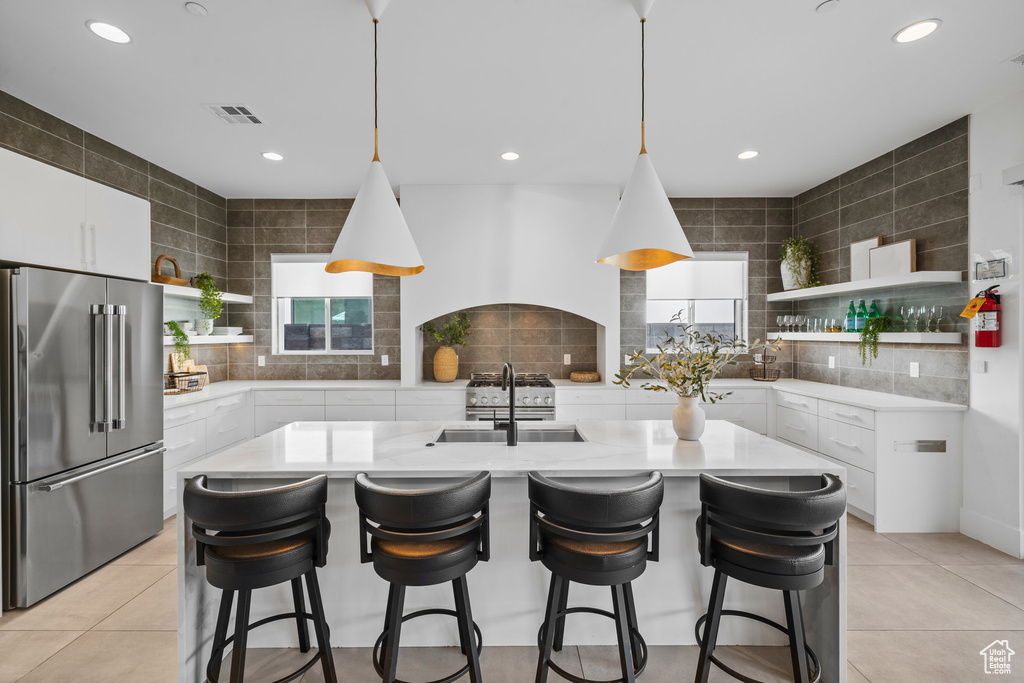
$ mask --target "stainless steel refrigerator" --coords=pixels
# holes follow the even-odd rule
[[[2,440],[3,608],[30,606],[162,530],[162,288],[151,284],[83,274],[24,267],[0,270],[0,387],[2,394]]]

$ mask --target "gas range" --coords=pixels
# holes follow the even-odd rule
[[[517,422],[521,420],[553,420],[555,415],[555,387],[547,374],[524,373],[515,375],[516,397],[516,416]],[[501,389],[502,377],[500,373],[473,373],[467,387],[466,404],[468,420],[488,420],[496,417],[499,421],[508,418],[508,392]]]

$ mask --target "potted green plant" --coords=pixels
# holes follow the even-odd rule
[[[194,322],[198,335],[208,335],[212,334],[215,320],[219,318],[222,310],[222,294],[217,286],[214,277],[205,271],[193,279],[195,287],[201,290],[201,296],[199,302],[199,312],[201,317]]]
[[[182,329],[177,321],[168,321],[164,324],[170,331],[173,337],[174,347],[174,354],[177,365],[181,366],[190,356],[190,345],[188,336],[184,330]]]
[[[818,276],[817,271],[819,263],[819,253],[813,242],[803,237],[793,237],[784,241],[780,260],[783,289],[789,290],[820,286],[824,284]]]
[[[866,319],[863,327],[860,333],[859,345],[858,346],[863,365],[868,364],[869,360],[868,358],[869,354],[872,359],[877,359],[878,355],[878,346],[879,335],[892,329],[893,323],[892,319],[888,316],[878,316],[880,317]]]
[[[709,391],[710,382],[726,365],[737,365],[736,354],[747,347],[744,341],[731,340],[722,335],[698,332],[694,327],[682,324],[681,312],[672,317],[672,322],[677,323],[680,331],[677,336],[670,335],[657,348],[657,353],[648,358],[642,351],[635,352],[630,358],[631,368],[616,375],[615,384],[628,388],[630,379],[638,375],[648,379],[640,388],[657,392],[674,392],[680,404],[673,410],[673,427],[680,440],[699,440],[705,428],[705,414],[699,404],[701,400],[712,404],[728,396],[730,392],[720,394]]]
[[[435,380],[439,382],[453,382],[458,376],[458,355],[455,348],[465,346],[467,337],[474,333],[470,330],[471,325],[468,315],[464,312],[459,312],[451,317],[440,329],[435,328],[431,322],[423,323],[422,328],[423,332],[432,336],[440,346],[434,355],[433,370]]]

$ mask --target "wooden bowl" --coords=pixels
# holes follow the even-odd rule
[[[600,381],[600,376],[598,372],[582,371],[577,371],[570,374],[570,379],[572,382],[585,383],[594,383]]]

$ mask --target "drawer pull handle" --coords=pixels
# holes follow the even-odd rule
[[[193,410],[193,411],[186,412],[179,415],[171,415],[171,419],[179,419],[186,418],[195,414],[197,412]]]
[[[783,398],[783,403],[789,403],[793,405],[801,406],[806,408],[810,405],[805,402],[797,401],[787,398]]]
[[[240,425],[236,424],[231,426],[222,428],[218,432],[218,434],[222,434],[239,428]]]
[[[845,442],[832,437],[829,439],[838,445],[848,448],[858,450],[862,450],[857,444]]]
[[[859,487],[855,484],[849,483],[847,485],[849,489],[856,489]]]
[[[228,401],[221,402],[217,404],[216,409],[218,409],[233,406],[242,403],[241,399],[236,400]]]
[[[195,438],[184,443],[179,445],[166,448],[166,452],[170,452],[182,449],[195,443],[196,442]]]
[[[861,420],[860,416],[855,414],[843,413],[836,410],[832,410],[834,415],[843,418],[850,419],[854,419]]]
[[[798,431],[805,432],[806,430],[805,428],[790,424],[791,423],[786,423],[783,425],[787,428],[793,429]]]

